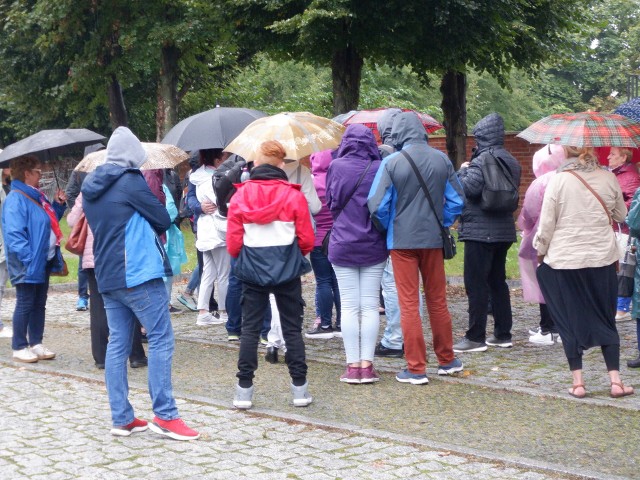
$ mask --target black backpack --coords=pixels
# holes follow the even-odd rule
[[[228,213],[228,204],[231,198],[236,191],[234,183],[241,183],[241,177],[243,169],[248,163],[242,158],[236,155],[232,155],[215,170],[212,179],[213,189],[216,196],[218,212],[225,218]]]
[[[480,204],[480,208],[485,211],[496,212],[507,212],[511,213],[517,210],[519,202],[519,190],[505,161],[499,157],[494,156],[492,151],[489,151],[490,156],[486,157],[483,166],[481,167],[484,180],[484,186],[481,197]]]

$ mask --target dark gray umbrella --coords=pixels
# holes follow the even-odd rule
[[[58,156],[77,149],[81,149],[86,146],[95,144],[105,139],[105,137],[87,129],[55,129],[53,130],[43,130],[8,146],[0,153],[0,167],[4,168],[9,166],[12,159],[25,155],[30,154],[36,155],[41,161],[49,161]]]
[[[186,151],[190,151],[214,148],[224,148],[239,135],[242,130],[256,119],[267,116],[264,112],[243,108],[216,107],[216,108],[191,116],[181,121],[170,130],[161,143],[174,145]]]

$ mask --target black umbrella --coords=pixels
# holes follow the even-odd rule
[[[191,116],[181,121],[170,130],[161,143],[172,144],[186,151],[215,148],[224,148],[239,135],[245,127],[257,119],[268,115],[260,111],[243,108],[216,107],[216,108]]]
[[[87,129],[55,129],[53,130],[43,130],[8,146],[0,153],[0,168],[9,167],[11,160],[24,155],[31,154],[35,155],[42,161],[49,161],[53,159],[57,156],[86,146],[95,144],[105,139],[105,137]]]

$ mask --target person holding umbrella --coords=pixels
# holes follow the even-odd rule
[[[640,187],[640,175],[635,164],[631,163],[632,155],[632,151],[626,148],[612,147],[607,158],[610,170],[615,176],[621,188],[626,207],[629,209],[634,195],[638,187]],[[615,321],[627,320],[631,319],[630,309],[631,297],[618,297]],[[622,237],[622,244],[626,244],[629,232],[629,228],[624,221],[613,226],[617,236]]]
[[[592,147],[564,146],[568,160],[550,181],[545,191],[538,228],[532,243],[538,254],[537,278],[552,317],[556,323],[573,378],[573,384],[569,391],[570,396],[583,399],[587,394],[584,383],[582,358],[584,350],[600,345],[610,380],[610,396],[616,398],[634,394],[634,389],[623,384],[619,374],[620,352],[620,340],[614,319],[617,294],[616,264],[619,259],[617,243],[611,227],[612,222],[623,222],[627,211],[622,192],[614,174],[602,169]]]
[[[16,290],[16,304],[13,317],[13,337],[12,341],[13,359],[20,362],[30,363],[54,358],[56,354],[42,344],[45,322],[45,312],[50,273],[61,271],[64,267],[60,246],[63,236],[58,223],[66,208],[66,195],[59,189],[52,204],[38,188],[42,172],[40,162],[36,156],[26,155],[13,159],[11,163],[12,178],[11,191],[5,201],[2,213],[2,224],[9,277]]]

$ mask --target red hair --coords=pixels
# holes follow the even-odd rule
[[[264,157],[260,163],[267,163],[276,166],[283,162],[286,154],[286,151],[281,143],[275,140],[264,141],[260,146],[260,154]]]

